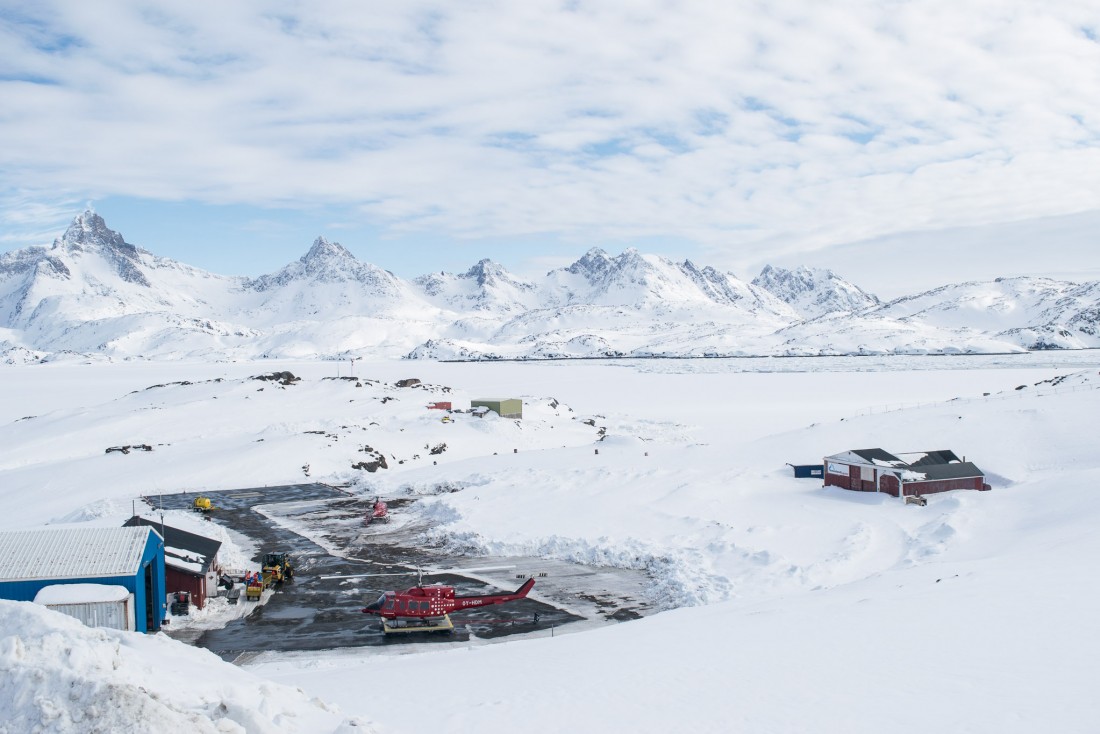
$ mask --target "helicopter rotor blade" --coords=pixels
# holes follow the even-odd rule
[[[444,569],[434,572],[437,573],[455,573],[459,574],[465,572],[483,572],[501,570],[508,570],[515,569],[516,565],[503,565],[501,566],[471,567],[465,568],[458,568]]]
[[[419,577],[446,574],[453,574],[460,575],[467,572],[471,573],[514,569],[516,565],[504,565],[502,566],[495,566],[425,570],[419,567],[415,570],[399,572],[379,572],[359,574],[335,575],[325,575],[317,578],[325,580],[340,579],[350,579],[380,576],[411,576],[415,575]]]
[[[410,576],[415,575],[416,571],[408,571],[404,572],[392,572],[337,575],[324,575],[317,577],[322,580],[339,579],[351,579],[381,576]]]

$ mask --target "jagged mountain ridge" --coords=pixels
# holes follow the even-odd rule
[[[801,267],[791,270],[766,265],[758,276],[752,280],[752,285],[762,288],[791,306],[804,318],[812,318],[834,312],[858,312],[879,305],[879,299],[840,277],[830,270]]]
[[[516,277],[497,264],[488,259],[482,259],[464,273],[455,275],[443,272],[426,274],[415,278],[413,282],[425,296],[441,307],[459,311],[512,313],[537,307],[539,302],[538,287],[533,283]]]
[[[689,259],[679,264],[661,256],[642,254],[632,247],[613,257],[600,248],[592,248],[575,263],[547,273],[547,296],[544,302],[547,307],[577,305],[623,306],[627,305],[663,310],[717,306],[731,307],[788,321],[798,315],[764,290],[743,282],[731,273],[722,273],[710,267],[698,268]]]
[[[828,270],[766,268],[750,283],[716,269],[627,250],[616,257],[594,247],[575,262],[529,281],[486,259],[460,274],[434,273],[407,281],[357,258],[345,248],[320,236],[300,259],[273,273],[252,279],[215,275],[154,254],[128,242],[93,212],[86,211],[50,246],[36,246],[0,255],[0,352],[9,361],[30,361],[63,353],[119,358],[228,358],[337,356],[371,354],[432,358],[521,358],[617,356],[710,356],[763,354],[838,354],[880,352],[1008,351],[1035,348],[1100,346],[1100,283],[1079,284],[1023,278],[951,285],[885,303]]]
[[[160,313],[171,314],[174,319],[207,318],[218,312],[230,293],[240,285],[241,279],[215,275],[151,253],[126,242],[121,235],[107,228],[101,217],[86,211],[49,247],[33,247],[0,256],[0,326],[43,335],[61,322],[77,329],[90,322],[135,314]]]

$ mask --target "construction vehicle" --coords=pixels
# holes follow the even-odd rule
[[[263,574],[257,573],[248,573],[245,577],[245,597],[246,601],[259,601],[262,596],[263,591],[265,587]]]
[[[294,571],[287,553],[269,552],[264,555],[261,568],[264,587],[271,587],[293,579]]]
[[[193,502],[192,506],[193,510],[198,512],[207,513],[214,509],[210,499],[204,496],[197,496]]]

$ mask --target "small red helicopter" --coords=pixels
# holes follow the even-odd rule
[[[424,586],[422,580],[422,572],[417,568],[418,581],[416,586],[403,591],[386,591],[374,602],[363,608],[360,612],[380,617],[384,632],[450,631],[455,628],[448,614],[452,612],[510,602],[527,597],[535,582],[535,578],[529,578],[515,591],[510,593],[463,596],[456,596],[454,587],[440,584]],[[358,575],[323,577],[343,579],[379,575],[405,575],[401,574],[364,574]]]
[[[369,525],[373,522],[382,521],[388,522],[388,507],[386,503],[379,498],[376,497],[371,509],[366,515],[364,520],[364,524]]]

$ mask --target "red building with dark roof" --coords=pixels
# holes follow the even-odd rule
[[[191,603],[201,610],[204,606],[208,596],[216,595],[219,573],[218,554],[221,544],[218,540],[165,525],[157,520],[136,516],[125,522],[125,526],[149,526],[164,534],[164,545],[166,590],[169,594],[179,591],[188,591],[191,596]]]
[[[989,490],[990,486],[984,482],[984,473],[973,463],[962,460],[950,450],[907,453],[895,455],[878,448],[847,451],[824,458],[824,486],[835,486],[850,490],[884,492],[896,497],[935,493],[959,489]]]

